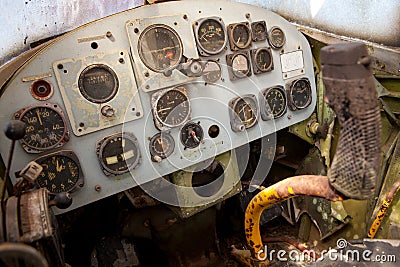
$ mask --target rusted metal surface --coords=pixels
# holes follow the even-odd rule
[[[377,231],[378,231],[381,224],[393,200],[393,199],[399,190],[400,188],[400,180],[399,180],[393,184],[382,203],[381,203],[379,211],[374,220],[369,230],[368,235],[369,238],[374,238]]]
[[[30,246],[22,243],[15,243],[7,242],[0,244],[0,258],[2,263],[6,263],[7,266],[13,266],[17,267],[22,266],[47,267],[50,266],[46,260],[37,250]]]
[[[256,195],[249,204],[246,210],[245,217],[245,231],[247,242],[251,249],[251,255],[253,260],[257,261],[264,257],[262,240],[261,239],[259,226],[261,213],[267,208],[272,205],[293,197],[299,195],[305,195],[321,197],[333,201],[342,200],[342,197],[333,190],[329,183],[328,177],[315,175],[302,175],[288,178],[277,183],[265,189]]]

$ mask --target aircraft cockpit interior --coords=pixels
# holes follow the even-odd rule
[[[27,50],[2,63],[0,70],[0,173],[1,179],[0,266],[108,266],[250,266],[381,266],[395,266],[400,259],[400,207],[398,191],[400,187],[400,118],[400,40],[396,36],[384,43],[358,36],[348,36],[322,27],[301,23],[287,13],[268,9],[262,1],[146,1],[136,7],[99,17],[65,32],[37,42]],[[400,33],[400,9],[391,21],[392,31]]]

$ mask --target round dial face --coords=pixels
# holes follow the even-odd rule
[[[253,39],[254,41],[258,41],[265,40],[266,38],[266,25],[264,21],[258,21],[260,22],[256,22],[252,23],[252,27]]]
[[[291,103],[295,108],[300,109],[306,108],[311,102],[311,87],[310,82],[306,79],[300,79],[293,82],[290,88],[290,93]]]
[[[256,123],[257,119],[257,112],[256,108],[257,106],[253,98],[248,97],[244,97],[239,99],[235,102],[233,109],[238,118],[245,127],[245,128],[249,128],[253,126]]]
[[[74,159],[66,154],[60,153],[52,155],[36,160],[43,168],[43,170],[40,174],[36,181],[39,186],[47,188],[51,193],[55,194],[63,192],[68,192],[72,191],[83,177],[80,177],[80,166],[76,159]],[[79,185],[83,187],[83,184]]]
[[[46,104],[29,108],[21,112],[17,112],[14,117],[26,123],[26,133],[21,142],[22,146],[29,152],[39,152],[62,146],[66,142],[67,130],[64,118],[61,111],[56,104]]]
[[[225,28],[221,22],[217,19],[210,19],[212,18],[202,21],[198,28],[197,33],[197,41],[199,45],[203,51],[209,54],[216,54],[220,52],[224,49],[226,43],[226,39]]]
[[[150,69],[157,72],[163,72],[167,70],[171,69],[177,66],[180,62],[182,55],[182,45],[181,41],[176,32],[172,29],[164,25],[156,25],[148,27],[144,30],[139,39],[139,55],[144,64]]]
[[[232,42],[239,48],[245,48],[250,44],[251,40],[251,33],[249,27],[244,24],[235,24],[237,25],[233,26],[232,33]]]
[[[271,54],[269,50],[265,48],[264,48],[257,50],[257,51],[255,55],[255,60],[257,68],[262,71],[266,71],[270,70],[272,63],[272,59]]]
[[[103,172],[107,175],[111,174],[116,175],[122,174],[127,172],[138,165],[140,161],[140,153],[138,144],[136,139],[133,135],[126,133],[116,133],[101,140],[97,145],[98,149],[98,158],[103,169]]]
[[[117,76],[113,70],[109,67],[103,64],[94,64],[85,68],[81,73],[79,77],[78,84],[79,89],[82,95],[88,100],[94,103],[104,103],[110,101],[117,94],[119,84]]]
[[[164,125],[170,127],[175,127],[183,124],[188,118],[190,114],[190,105],[189,100],[186,94],[181,91],[177,89],[173,89],[167,91],[159,97],[156,103],[156,116],[159,121]]]
[[[273,48],[280,48],[284,45],[286,40],[284,32],[278,27],[272,27],[269,33],[269,39],[270,43]]]
[[[195,148],[200,145],[204,135],[202,127],[199,124],[195,123],[188,123],[181,129],[180,136],[182,144],[187,148]]]
[[[275,87],[268,89],[264,92],[265,102],[268,106],[266,107],[268,112],[267,113],[274,118],[278,118],[282,116],[285,113],[286,109],[286,97],[283,89],[279,87]]]
[[[203,69],[203,77],[206,82],[214,82],[218,81],[221,77],[221,68],[218,62],[212,61],[207,61]]]
[[[241,54],[236,54],[232,59],[232,71],[234,75],[238,78],[242,78],[246,76],[247,76],[248,72],[249,74],[250,68],[249,60],[245,55]]]
[[[155,157],[160,157],[158,158],[164,159],[171,155],[174,151],[175,143],[173,138],[170,134],[166,132],[161,132],[163,133],[158,133],[151,138],[150,143],[150,155],[151,153],[153,159],[155,159]]]

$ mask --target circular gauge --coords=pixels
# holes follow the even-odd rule
[[[255,64],[258,70],[262,72],[265,72],[271,70],[272,64],[272,58],[270,50],[267,48],[261,48],[256,51],[254,56],[255,60]]]
[[[156,72],[163,72],[171,69],[177,66],[181,61],[183,50],[181,41],[177,33],[169,27],[165,25],[152,25],[145,29],[140,36],[138,48],[140,58],[145,65],[150,69]]]
[[[289,90],[289,98],[291,103],[292,109],[302,109],[308,107],[311,102],[311,87],[310,82],[306,79],[304,78],[293,81],[292,83]]]
[[[231,125],[239,125],[239,131],[244,126],[245,128],[249,128],[255,125],[257,118],[258,111],[257,110],[257,105],[255,96],[242,96],[244,97],[236,98],[232,103],[232,108],[235,115],[234,118],[235,122]]]
[[[202,21],[199,25],[197,29],[197,42],[199,46],[205,53],[213,55],[220,53],[224,49],[226,45],[226,40],[225,27],[220,18],[209,18]]]
[[[221,68],[218,62],[209,60],[205,63],[202,74],[205,81],[211,83],[218,81],[221,77]]]
[[[59,147],[65,144],[69,138],[69,134],[63,114],[62,110],[58,106],[57,104],[46,104],[34,106],[19,111],[14,114],[14,118],[23,121],[26,125],[26,135],[20,140],[21,144],[26,151],[30,153],[37,153]]]
[[[170,127],[175,127],[181,125],[186,122],[189,117],[190,113],[190,102],[187,95],[183,91],[178,88],[167,90],[157,99],[155,106],[155,115],[158,120],[165,126]]]
[[[247,76],[250,72],[250,64],[248,56],[247,58],[244,54],[238,53],[240,54],[236,54],[232,57],[231,62],[232,71],[233,75],[237,78],[243,78]]]
[[[77,186],[82,187],[83,185],[83,174],[82,174],[78,158],[76,156],[72,151],[61,151],[52,154],[46,155],[35,160],[39,164],[43,167],[43,169],[36,181],[37,185],[41,187],[47,188],[51,193],[55,194],[63,192],[70,192],[76,189]]]
[[[97,155],[103,171],[107,175],[119,175],[125,173],[134,168],[140,163],[140,153],[139,146],[137,140],[133,134],[125,133],[116,133],[111,135],[104,138],[97,143]]]
[[[259,21],[251,24],[253,41],[261,41],[266,39],[266,25],[265,21]]]
[[[269,118],[271,118],[271,117],[275,119],[281,117],[286,111],[286,106],[287,106],[285,93],[282,87],[271,87],[273,88],[266,89],[263,93],[265,99],[265,103],[267,106],[265,107]]]
[[[153,160],[158,162],[166,158],[171,155],[174,150],[175,144],[173,137],[168,133],[166,132],[161,132],[163,133],[158,133],[151,138],[150,143],[150,153],[152,156]]]
[[[102,64],[94,64],[85,68],[81,73],[78,80],[78,86],[80,91],[84,98],[94,103],[104,103],[110,101],[117,93],[119,85],[118,79],[116,74],[111,68],[106,65]]]
[[[242,23],[240,23],[232,26],[231,35],[231,40],[234,45],[238,48],[243,49],[249,46],[251,42],[251,33],[249,28],[246,24]]]
[[[181,129],[180,134],[180,138],[182,143],[185,147],[186,148],[195,148],[200,145],[204,135],[202,127],[197,123],[188,123]]]
[[[272,28],[271,29],[269,32],[269,41],[272,47],[275,48],[282,48],[285,43],[286,39],[283,30],[276,26]]]

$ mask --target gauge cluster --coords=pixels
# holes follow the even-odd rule
[[[0,97],[0,121],[2,125],[13,118],[27,123],[26,134],[16,147],[12,173],[17,172],[33,159],[44,167],[36,186],[48,188],[51,193],[72,192],[73,204],[68,210],[55,210],[60,213],[76,208],[136,186],[144,184],[219,156],[245,144],[307,119],[313,112],[317,98],[311,50],[306,39],[293,25],[278,15],[265,9],[236,2],[217,1],[209,6],[199,1],[172,1],[125,11],[91,23],[70,32],[45,47],[31,59],[10,80]],[[8,156],[9,140],[0,136],[0,151],[4,161]]]

